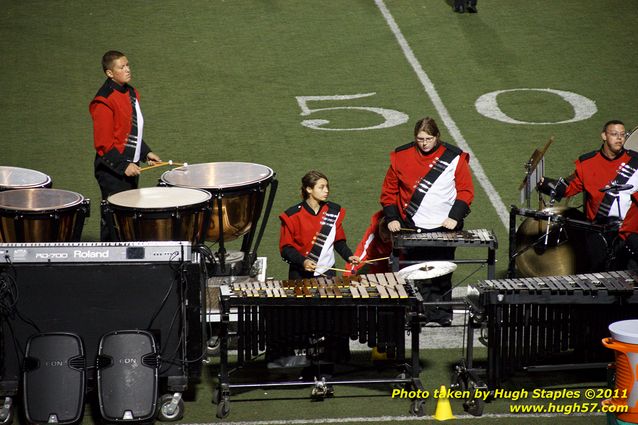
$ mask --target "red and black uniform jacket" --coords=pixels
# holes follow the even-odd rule
[[[623,150],[614,159],[610,159],[604,155],[602,149],[581,155],[575,162],[575,172],[566,179],[559,179],[554,186],[555,199],[559,200],[565,196],[573,196],[579,193],[584,192],[584,210],[588,220],[604,223],[610,219],[623,219],[631,203],[631,194],[638,189],[638,175],[636,168],[631,164],[638,161],[638,153],[630,150]],[[617,183],[626,184],[632,187],[621,191],[617,195],[604,192],[600,190]],[[540,189],[543,193],[548,193],[548,183],[544,182]]]
[[[310,259],[316,262],[319,266],[334,267],[334,257],[333,248],[346,260],[353,255],[346,242],[346,236],[342,225],[345,215],[345,210],[333,202],[324,202],[320,204],[320,209],[316,214],[304,200],[298,204],[291,207],[279,216],[281,221],[280,240],[279,246],[282,257],[286,262],[290,263],[292,268],[302,271],[304,260]],[[319,236],[321,240],[320,231],[327,221],[333,223],[334,239],[330,238],[325,245],[320,258],[312,257],[311,252]],[[336,218],[328,210],[337,211]]]
[[[383,183],[380,200],[387,222],[398,220],[407,225],[428,229],[432,229],[440,227],[445,219],[449,217],[461,223],[464,218],[469,212],[469,208],[474,196],[474,189],[469,164],[469,155],[456,147],[442,142],[426,155],[413,142],[396,148],[390,155],[390,164]],[[406,211],[415,191],[425,176],[436,166],[441,166],[443,155],[447,150],[454,158],[434,182],[424,196],[418,207],[418,212],[409,218]]]
[[[89,108],[93,121],[94,145],[96,152],[102,163],[117,174],[123,175],[129,163],[132,159],[123,153],[131,130],[133,110],[129,90],[134,90],[135,96],[139,102],[139,96],[136,90],[127,84],[122,86],[108,78],[90,103]],[[143,140],[139,157],[144,159],[151,150]]]
[[[383,273],[392,271],[388,260],[377,261],[367,264],[364,263],[365,261],[380,258],[384,258],[390,256],[392,249],[392,241],[388,231],[388,236],[386,240],[381,237],[379,229],[380,223],[384,216],[383,210],[379,210],[371,218],[370,224],[361,240],[357,246],[354,255],[358,257],[361,262],[356,265],[351,264],[348,262],[344,268],[349,271],[344,273],[344,275],[356,274],[359,270],[365,266],[368,273]]]

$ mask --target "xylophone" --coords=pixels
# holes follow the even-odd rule
[[[595,363],[605,363],[613,359],[599,341],[608,335],[607,327],[612,322],[635,317],[638,300],[638,274],[630,270],[589,274],[481,281],[469,290],[476,295],[467,297],[476,315],[486,317],[488,332],[488,355],[487,374],[489,387],[499,386],[503,377],[522,369],[557,369],[578,368]]]
[[[327,341],[341,341],[356,340],[391,356],[400,364],[405,363],[405,345],[406,329],[411,331],[411,356],[403,382],[421,388],[419,377],[419,342],[420,326],[419,317],[422,299],[415,287],[394,273],[381,273],[344,277],[319,277],[311,279],[232,283],[221,289],[220,393],[227,402],[232,386],[229,381],[228,366],[228,328],[231,309],[237,312],[237,332],[234,336],[237,340],[237,363],[241,365],[264,351],[280,354],[294,350],[310,351],[309,340],[323,338]],[[343,361],[343,353],[325,353],[329,356],[321,359],[338,362]],[[264,385],[264,383],[238,384],[243,387]],[[327,350],[341,345],[326,345]],[[284,382],[267,385],[286,385]]]
[[[397,275],[389,272],[369,275],[359,275],[333,278],[319,277],[310,279],[277,281],[269,280],[263,283],[259,282],[251,282],[233,283],[232,288],[235,295],[240,297],[291,298],[345,298],[361,299],[378,298],[383,299],[410,298],[405,288],[406,282]]]
[[[488,250],[487,259],[483,260],[471,259],[457,259],[452,261],[456,263],[474,263],[487,264],[487,275],[489,280],[495,278],[495,265],[496,259],[495,254],[498,247],[498,242],[496,236],[492,231],[485,229],[472,229],[470,230],[465,230],[445,232],[418,232],[420,231],[402,232],[393,236],[393,251],[397,251],[420,247],[454,247],[477,248],[483,248]],[[397,260],[396,265],[400,265]]]
[[[399,248],[417,246],[450,247],[473,246],[482,246],[496,249],[498,246],[497,238],[492,232],[486,229],[474,229],[470,230],[465,230],[446,232],[402,232],[394,237],[394,247]]]

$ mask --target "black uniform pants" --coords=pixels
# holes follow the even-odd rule
[[[109,196],[119,192],[138,188],[139,176],[129,177],[118,174],[103,164],[100,159],[96,156],[94,174],[100,188],[102,201],[107,200]],[[112,225],[110,216],[105,217],[101,208],[100,239],[103,243],[113,241],[111,234]]]

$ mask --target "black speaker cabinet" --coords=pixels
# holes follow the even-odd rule
[[[79,336],[68,333],[37,334],[28,339],[24,363],[23,384],[24,406],[26,418],[29,423],[53,423],[66,424],[78,421],[83,414],[86,378],[85,373],[85,360],[83,344]]]
[[[199,265],[162,262],[118,263],[49,263],[12,264],[18,296],[13,313],[0,321],[0,395],[11,396],[17,394],[22,362],[27,339],[36,333],[66,332],[78,335],[83,339],[88,364],[94,364],[101,336],[113,331],[125,329],[141,329],[152,333],[164,366],[160,370],[160,382],[170,392],[186,390],[190,374],[187,368],[188,360],[198,358],[201,352],[200,290],[201,286]],[[92,389],[95,375],[87,372],[87,386]]]
[[[102,417],[109,421],[141,421],[150,419],[155,415],[158,392],[158,372],[159,360],[154,339],[151,333],[138,330],[118,331],[109,333],[103,336],[100,341],[96,366],[97,376],[98,397]]]

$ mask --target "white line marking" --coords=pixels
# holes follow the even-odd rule
[[[396,38],[407,60],[413,68],[444,124],[447,128],[450,134],[460,148],[470,154],[471,158],[470,165],[477,180],[489,198],[505,228],[509,229],[509,214],[507,209],[500,196],[491,183],[485,173],[478,159],[474,154],[447,110],[433,84],[417,59],[391,14],[382,0],[374,0]]]
[[[391,416],[369,417],[331,418],[304,419],[290,420],[241,421],[235,422],[223,422],[224,425],[297,425],[320,424],[347,423],[361,423],[372,422],[376,423],[391,422],[400,422],[415,421],[413,422],[437,421],[431,416],[426,415],[422,417],[412,416]],[[514,418],[518,419],[531,418],[539,418],[566,417],[563,413],[549,414],[505,414],[484,414],[480,417],[465,414],[454,416],[458,420],[469,420],[473,421],[482,420],[489,420],[501,418]],[[571,417],[583,417],[602,416],[602,413],[593,413],[589,414],[579,413],[575,413],[568,416]],[[218,425],[218,423],[198,424],[181,424],[184,425]]]

